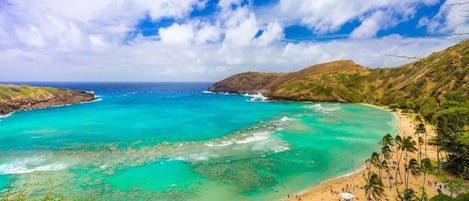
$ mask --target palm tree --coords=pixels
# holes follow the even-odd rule
[[[382,155],[385,159],[389,160],[391,157],[392,152],[391,149],[394,145],[394,139],[391,134],[387,133],[387,134],[383,136],[382,141],[378,144],[381,144],[381,150],[380,150]]]
[[[423,192],[425,192],[426,179],[426,175],[428,171],[430,171],[432,167],[431,160],[429,158],[425,158],[421,160],[420,165],[420,169],[422,173],[423,171],[424,176],[423,178],[423,182],[422,189],[423,187]]]
[[[383,145],[381,148],[381,154],[380,154],[382,157],[381,161],[381,166],[379,174],[380,177],[382,177],[382,172],[381,172],[383,168],[387,171],[385,172],[389,172],[390,168],[389,170],[388,162],[391,158],[392,151],[389,145]],[[389,174],[385,176],[390,180]],[[392,186],[390,182],[390,184],[390,189]],[[384,162],[386,166],[384,168]]]
[[[402,138],[398,135],[396,135],[396,137],[394,139],[395,144],[396,152],[395,152],[397,156],[397,164],[395,176],[395,182],[396,190],[398,194],[399,198],[400,196],[400,194],[398,186],[398,175],[400,175],[400,162],[402,155],[401,149],[402,145]]]
[[[376,168],[379,168],[380,166],[380,154],[376,152],[373,152],[370,159],[371,164]]]
[[[424,136],[423,145],[424,143],[425,149],[424,147],[425,151],[425,157],[427,157],[427,134],[426,127],[422,120],[420,116],[417,116],[416,118],[419,123],[416,128],[416,132],[419,134],[423,134]],[[419,154],[421,154],[421,151],[419,147]],[[419,142],[420,144],[420,141]]]
[[[416,143],[412,138],[411,136],[408,136],[403,138],[402,142],[401,151],[402,149],[401,155],[403,151],[405,153],[405,157],[404,162],[406,170],[407,168],[408,154],[410,153],[414,153],[418,149],[415,147]]]
[[[369,158],[365,160],[366,169],[369,171],[371,171],[371,159]]]
[[[397,151],[401,151],[399,153],[398,160],[398,164],[396,172],[396,189],[399,197],[401,197],[399,189],[397,186],[397,177],[399,174],[399,178],[401,182],[403,181],[402,176],[402,174],[400,172],[400,163],[402,158],[402,154],[404,154],[405,152],[404,159],[404,163],[406,171],[407,173],[407,164],[408,152],[413,153],[417,150],[415,146],[417,144],[416,143],[412,138],[411,136],[407,136],[401,139],[400,136],[397,142],[396,140],[397,150]]]
[[[383,145],[381,148],[380,153],[381,151],[381,157],[382,155],[383,159],[389,160],[391,157],[392,151],[390,146],[388,145]]]
[[[376,200],[380,200],[381,197],[384,193],[384,186],[382,182],[380,177],[375,173],[369,173],[367,178],[365,178],[366,182],[365,189],[365,193],[369,201],[370,199],[371,201],[371,197]]]
[[[381,172],[383,169],[387,171],[385,172],[388,173],[386,176],[389,181],[389,186],[390,190],[392,187],[391,178],[389,176],[390,168],[389,168],[387,160],[382,160],[381,164],[380,165],[381,168],[379,174],[380,178],[382,178],[382,176]]]
[[[421,120],[418,115],[417,117],[417,121],[420,122],[416,125],[415,130],[415,134],[417,138],[418,146],[418,159],[419,163],[421,161],[422,151],[422,144],[425,144],[425,141],[421,135],[422,134],[426,136],[425,132],[426,132],[425,126],[421,121]]]
[[[381,146],[380,154],[382,157],[381,161],[382,161],[380,166],[381,166],[379,173],[380,178],[382,178],[382,172],[381,172],[383,168],[386,169],[386,172],[389,172],[389,169],[388,162],[391,158],[392,152],[391,148],[394,144],[394,139],[391,134],[387,133],[387,134],[383,136],[382,141],[379,143],[383,146]],[[387,176],[388,180],[389,178],[390,188],[392,188],[391,179],[388,174]]]
[[[408,165],[406,165],[405,180],[406,178],[405,187],[407,190],[408,188],[408,184],[410,175],[414,176],[415,177],[421,174],[419,170],[420,168],[418,164],[419,163],[416,159],[412,158],[411,160],[410,158]]]
[[[382,145],[381,148],[381,155],[384,159],[389,160],[391,158],[391,154],[392,154],[391,148],[394,144],[394,139],[391,134],[387,133],[388,134],[384,135],[382,141],[379,143]]]
[[[418,161],[421,161],[422,155],[422,144],[424,144],[424,140],[423,137],[419,136],[418,139]]]
[[[408,136],[403,138],[402,143],[401,150],[405,152],[405,159],[403,160],[407,161],[408,153],[413,153],[418,150],[417,149],[415,146],[416,146],[416,142],[413,140],[411,136]]]
[[[400,135],[396,135],[396,137],[394,139],[394,143],[396,146],[396,152],[397,152],[402,142],[402,137],[401,139]]]
[[[421,146],[422,142],[420,134],[424,133],[423,132],[421,126],[422,122],[421,124],[421,119],[418,115],[416,118],[417,122],[417,125],[416,123],[414,130],[415,128],[415,134],[418,140],[417,139],[418,145],[418,160],[420,163],[421,150]]]
[[[381,140],[380,144],[383,145],[393,146],[394,144],[393,140],[394,140],[391,134],[387,133],[387,134],[383,136],[382,141]]]
[[[404,191],[404,197],[400,199],[404,201],[418,201],[421,199],[419,198],[418,198],[414,190],[412,189],[408,189],[407,187]]]

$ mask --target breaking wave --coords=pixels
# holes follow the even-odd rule
[[[244,94],[244,96],[249,97],[251,98],[247,101],[255,102],[253,101],[261,101],[263,102],[268,100],[268,98],[264,96],[264,95],[260,93],[254,94],[246,94],[248,93]]]
[[[48,164],[45,159],[47,158],[44,156],[36,156],[34,157],[20,159],[16,159],[12,162],[0,165],[0,174],[22,174],[34,172],[39,171],[52,171],[63,170],[67,168],[67,164],[59,163],[57,162]]]
[[[311,105],[307,105],[304,107],[311,109],[312,109],[316,112],[327,113],[329,113],[340,110],[342,108],[338,105],[331,105],[323,106],[323,105],[319,103],[317,104]]]

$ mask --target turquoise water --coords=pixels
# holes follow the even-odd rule
[[[396,133],[394,114],[385,111],[358,104],[271,102],[256,100],[249,96],[205,93],[209,83],[33,83],[35,84],[93,91],[99,96],[99,100],[90,103],[20,112],[0,119],[0,188],[2,192],[20,190],[36,195],[53,186],[55,192],[65,195],[67,199],[118,200],[275,200],[300,191],[318,182],[344,174],[360,167],[367,156],[379,147],[377,143],[384,133]]]

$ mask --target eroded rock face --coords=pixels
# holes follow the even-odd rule
[[[261,93],[265,95],[270,94],[272,89],[270,85],[274,80],[280,77],[284,76],[284,74],[278,73],[268,73],[250,72],[246,72],[248,73],[243,73],[235,75],[214,84],[207,90],[217,92],[222,92],[243,94],[247,93],[250,94],[254,94]]]
[[[5,115],[9,113],[17,111],[34,109],[43,108],[54,106],[64,105],[91,101],[96,99],[94,94],[86,92],[75,91],[66,89],[57,89],[55,91],[42,96],[22,96],[18,98],[4,99],[0,99],[0,115]],[[36,88],[40,90],[40,87]]]
[[[345,102],[350,102],[334,94],[326,94],[321,91],[319,94],[309,89],[315,85],[332,85],[336,86],[342,84],[329,81],[335,78],[325,78],[325,76],[334,75],[337,73],[343,74],[347,76],[353,74],[361,75],[369,73],[369,69],[358,65],[351,61],[347,60],[341,60],[343,61],[338,61],[315,65],[296,72],[288,73],[267,73],[251,72],[243,73],[232,76],[214,84],[208,90],[215,92],[223,92],[245,94],[243,93],[255,94],[260,93],[269,98],[269,99],[280,100],[305,101],[322,101]],[[325,88],[324,91],[328,92]]]

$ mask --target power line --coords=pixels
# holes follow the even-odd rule
[[[418,57],[413,56],[409,56],[399,55],[386,55],[384,56],[392,57],[396,57],[410,59],[418,59],[416,60],[423,59]]]
[[[464,2],[454,3],[453,3],[445,5],[446,6],[451,6],[458,5],[469,4],[469,1]]]
[[[469,35],[469,31],[468,33],[455,33],[447,34],[431,35],[424,35],[424,37],[445,37],[454,36]]]

